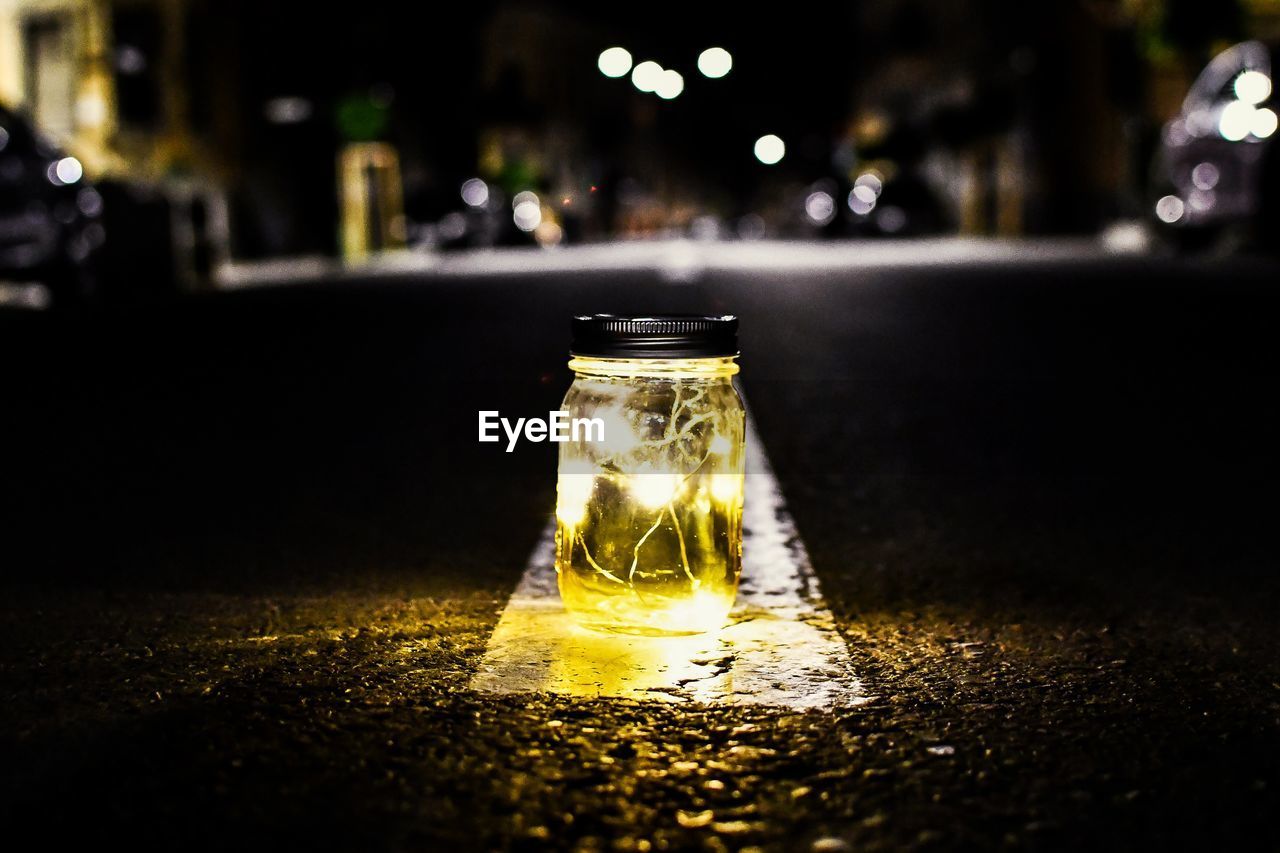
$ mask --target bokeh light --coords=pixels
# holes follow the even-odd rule
[[[808,219],[815,225],[825,225],[831,222],[835,215],[835,203],[831,194],[825,191],[819,190],[809,194],[805,201],[805,212]]]
[[[1250,132],[1253,121],[1254,107],[1243,101],[1236,101],[1226,105],[1222,110],[1218,124],[1218,130],[1223,139],[1230,141],[1239,141],[1244,139]]]
[[[1277,128],[1277,114],[1269,108],[1263,108],[1255,111],[1251,117],[1250,132],[1256,137],[1263,139],[1267,138],[1274,134]]]
[[[284,125],[301,123],[306,121],[313,115],[313,106],[310,100],[300,97],[279,97],[268,100],[264,106],[264,115],[270,123]]]
[[[1208,109],[1201,108],[1193,111],[1187,116],[1186,127],[1190,135],[1197,137],[1209,136],[1217,129],[1213,112]]]
[[[70,184],[79,181],[83,174],[83,168],[79,160],[74,157],[67,156],[57,161],[54,167],[54,175],[56,178],[56,182],[63,184]]]
[[[847,203],[852,212],[859,215],[869,214],[876,207],[877,195],[870,185],[863,184],[854,186],[848,196]]]
[[[664,70],[658,63],[651,60],[646,60],[636,65],[632,71],[631,78],[633,85],[642,92],[654,92],[663,80]]]
[[[670,100],[677,97],[683,92],[684,86],[684,81],[682,75],[675,71],[669,69],[664,71],[660,80],[654,91],[660,97],[666,100]]]
[[[632,56],[625,48],[615,46],[604,50],[598,57],[598,68],[605,77],[618,78],[625,76],[632,68]]]
[[[703,51],[699,56],[697,62],[698,69],[706,78],[718,79],[727,75],[732,68],[733,62],[731,54],[722,47],[712,47]]]
[[[1172,195],[1166,195],[1157,201],[1155,208],[1156,216],[1163,222],[1171,224],[1181,219],[1185,211],[1185,204],[1179,197]]]
[[[1195,166],[1191,175],[1194,186],[1198,189],[1207,191],[1213,189],[1217,184],[1220,177],[1220,173],[1218,167],[1214,164],[1210,162],[1203,162]]]
[[[781,138],[773,134],[767,134],[757,139],[754,145],[754,154],[759,161],[767,165],[772,165],[781,161],[785,155],[785,144]]]
[[[872,172],[867,172],[858,176],[854,183],[854,187],[867,187],[877,199],[883,190],[883,182],[879,176]]]
[[[557,245],[563,240],[563,231],[560,225],[554,221],[544,220],[533,229],[534,236],[539,245],[545,248],[549,248]]]
[[[513,219],[516,226],[522,231],[529,232],[538,227],[542,221],[541,205],[535,201],[524,200],[514,206]]]
[[[1211,191],[1193,190],[1188,196],[1186,204],[1190,209],[1198,213],[1203,213],[1208,211],[1214,207],[1216,203],[1216,199],[1215,194]]]
[[[470,178],[461,185],[461,198],[469,207],[482,207],[489,201],[489,187],[481,178]]]
[[[1262,103],[1271,94],[1272,84],[1270,77],[1265,73],[1255,70],[1246,70],[1236,77],[1233,87],[1234,93],[1239,100],[1247,104],[1254,105]]]

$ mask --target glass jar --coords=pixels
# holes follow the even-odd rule
[[[575,318],[571,367],[576,376],[561,406],[569,422],[583,425],[560,445],[557,497],[556,569],[563,604],[581,625],[608,631],[650,635],[695,634],[722,626],[734,602],[741,568],[745,412],[732,380],[737,371],[737,318],[671,316],[635,318],[596,315]]]

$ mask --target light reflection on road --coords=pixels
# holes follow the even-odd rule
[[[471,683],[472,690],[496,693],[548,692],[583,697],[613,697],[678,702],[772,705],[801,709],[857,705],[864,699],[863,687],[853,673],[848,650],[821,598],[809,560],[766,459],[753,423],[748,417],[748,454],[744,516],[744,567],[737,605],[728,625],[716,632],[687,637],[642,637],[601,633],[579,627],[560,605],[554,569],[554,524],[549,524],[489,642],[484,658]]]

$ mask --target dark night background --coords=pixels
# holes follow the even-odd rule
[[[775,850],[1276,848],[1280,755],[1277,512],[1275,176],[1269,133],[1239,133],[1215,116],[1196,137],[1184,100],[1209,62],[1256,38],[1264,55],[1280,30],[1280,3],[868,1],[834,4],[367,3],[0,1],[0,504],[0,833],[57,847],[358,849]],[[741,386],[869,702],[828,712],[478,693],[467,686],[554,503],[555,447],[522,443],[512,455],[474,440],[477,409],[528,417],[557,407],[568,385],[569,317],[594,312],[731,312],[741,316]],[[667,101],[597,70],[599,52],[617,44],[683,74],[685,90]],[[730,50],[734,68],[721,80],[700,76],[695,58],[712,44]],[[766,132],[785,139],[786,157],[767,166],[752,151]],[[534,192],[537,225],[517,223],[519,192]],[[850,203],[869,175],[881,189],[863,209]],[[464,200],[464,181],[479,179],[485,200]],[[1213,111],[1236,98],[1218,85]]]

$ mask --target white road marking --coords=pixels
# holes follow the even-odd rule
[[[752,423],[748,417],[744,529],[744,566],[737,602],[729,623],[721,631],[692,637],[656,638],[604,634],[581,628],[565,613],[558,595],[554,565],[554,520],[548,525],[490,639],[485,655],[470,684],[474,690],[499,694],[545,692],[588,697],[620,697],[663,701],[775,706],[802,709],[857,705],[866,697],[853,671],[848,650],[821,598],[817,580]]]

